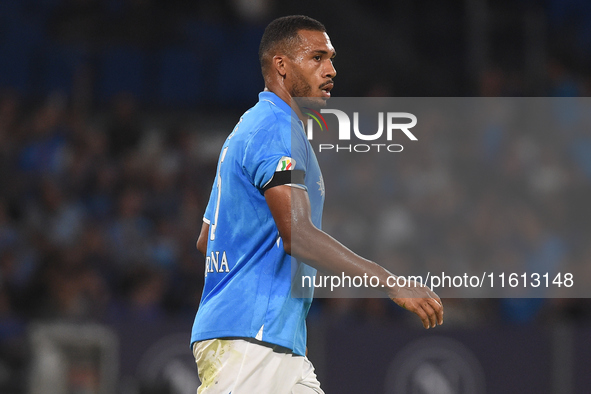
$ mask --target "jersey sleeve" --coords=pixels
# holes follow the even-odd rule
[[[203,217],[203,221],[208,224],[210,224],[213,219],[214,213],[217,190],[217,173],[215,179],[214,177],[214,182],[212,187],[208,203]]]
[[[260,190],[264,191],[269,187],[285,184],[306,189],[304,183],[306,158],[301,149],[296,148],[301,144],[293,141],[288,125],[285,130],[275,127],[268,130],[262,129],[256,132],[247,144],[242,165],[245,172],[251,183]]]

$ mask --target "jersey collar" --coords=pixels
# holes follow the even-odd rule
[[[288,104],[284,101],[278,96],[274,93],[269,91],[264,91],[259,93],[259,102],[262,101],[268,101],[270,102],[291,116],[292,114],[292,110],[289,104]]]
[[[304,124],[297,116],[290,106],[278,96],[274,93],[269,91],[264,91],[259,93],[259,102],[266,101],[270,102],[282,110],[286,113],[291,116],[292,120],[297,120],[297,122],[300,126],[302,131],[304,131]]]

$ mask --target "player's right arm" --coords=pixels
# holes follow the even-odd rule
[[[377,277],[380,282],[379,287],[385,290],[390,298],[399,305],[419,316],[425,328],[433,327],[443,323],[443,308],[442,303],[438,296],[426,286],[411,282],[408,286],[402,287],[397,286],[393,287],[388,286],[388,278],[393,275],[381,266],[354,253],[329,235],[312,224],[310,204],[306,190],[283,185],[265,190],[265,198],[277,225],[286,252],[300,260],[320,270],[328,273],[362,277],[364,274]]]
[[[204,221],[197,241],[196,246],[199,252],[201,252],[205,257],[207,253],[207,240],[209,232],[209,225],[208,223]]]

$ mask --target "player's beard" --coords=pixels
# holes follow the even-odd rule
[[[290,93],[292,98],[296,98],[296,101],[300,107],[300,108],[304,107],[313,108],[317,109],[326,107],[326,100],[321,97],[311,97],[312,87],[306,80],[302,75],[298,75],[293,85]]]

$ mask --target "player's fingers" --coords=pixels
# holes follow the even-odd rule
[[[426,314],[428,318],[430,327],[427,328],[434,328],[437,324],[437,315],[433,307],[430,303],[428,298],[423,300],[422,299],[421,306],[422,308]]]
[[[438,324],[440,325],[443,324],[443,306],[440,300],[438,301],[434,299],[430,298],[428,301],[432,307],[436,314]]]
[[[413,307],[412,311],[419,316],[425,329],[428,329],[430,325],[430,319],[428,315],[419,303],[418,305],[413,305]]]
[[[429,296],[436,301],[441,305],[442,305],[442,302],[440,298],[436,293],[429,289],[428,292]]]

